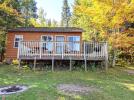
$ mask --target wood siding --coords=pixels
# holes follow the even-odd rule
[[[9,32],[7,35],[6,50],[5,58],[8,59],[17,59],[18,48],[14,48],[14,41],[15,35],[23,35],[23,40],[26,41],[39,41],[40,40],[42,35],[52,35],[54,40],[55,36],[60,35],[65,36],[65,41],[67,41],[67,37],[70,36],[80,36],[80,40],[81,38],[80,42],[82,42],[82,33],[81,32],[73,33],[42,33],[28,32]]]

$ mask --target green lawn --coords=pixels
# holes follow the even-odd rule
[[[6,96],[6,100],[134,100],[134,75],[128,75],[127,72],[123,71],[125,69],[123,68],[109,69],[109,71],[107,73],[103,72],[94,72],[90,71],[86,72],[79,71],[81,72],[76,71],[72,71],[72,72],[67,71],[49,72],[42,71],[34,72],[31,71],[27,72],[21,72],[19,73],[13,66],[5,65],[0,65],[0,86],[3,86],[17,84],[22,84],[27,85],[30,87],[26,92],[17,94],[10,95]],[[72,84],[76,84],[90,86],[96,87],[99,91],[100,92],[89,93],[89,95],[85,95],[69,96],[61,94],[57,91],[56,86],[59,84],[68,84],[66,83]],[[1,96],[0,99],[1,100]]]

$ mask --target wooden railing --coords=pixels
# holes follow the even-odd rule
[[[64,58],[65,57],[83,57],[83,59],[94,57],[95,58],[101,58],[108,57],[107,48],[107,43],[105,42],[50,42],[34,41],[20,41],[18,51],[18,58],[23,57],[37,57],[41,59],[42,58],[48,56],[46,57],[51,57],[58,56],[62,57],[63,60]]]

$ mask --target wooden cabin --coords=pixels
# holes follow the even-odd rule
[[[30,28],[25,28],[19,27],[21,28],[12,29],[8,30],[6,46],[6,59],[19,59],[20,61],[23,60],[52,60],[52,67],[54,67],[54,60],[69,60],[70,62],[73,60],[77,61],[82,60],[86,61],[85,62],[85,71],[87,66],[86,64],[88,60],[95,60],[106,61],[108,60],[107,43],[105,42],[97,42],[93,41],[89,42],[84,42],[82,39],[82,34],[83,30],[81,28],[71,27],[42,27],[34,28],[28,27]],[[71,68],[71,63],[70,66]]]

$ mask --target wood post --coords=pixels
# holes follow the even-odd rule
[[[42,42],[39,42],[40,50],[40,60],[42,56]]]
[[[72,59],[70,57],[70,71],[72,71]]]
[[[87,65],[86,52],[86,46],[84,41],[84,55],[85,67],[85,71],[87,71]]]
[[[87,59],[85,57],[85,71],[87,71]]]
[[[107,72],[108,68],[108,61],[109,60],[105,59],[105,69]]]
[[[36,64],[36,56],[34,59],[34,68],[33,66],[35,72]]]
[[[19,65],[18,66],[20,71],[21,63],[21,59],[19,57]]]
[[[54,58],[52,58],[52,73],[54,70]]]
[[[108,43],[106,41],[106,49],[105,53],[106,51],[105,55],[106,53],[105,62],[105,69],[107,72],[108,68]]]
[[[6,99],[5,95],[2,95],[2,100],[6,100]]]

